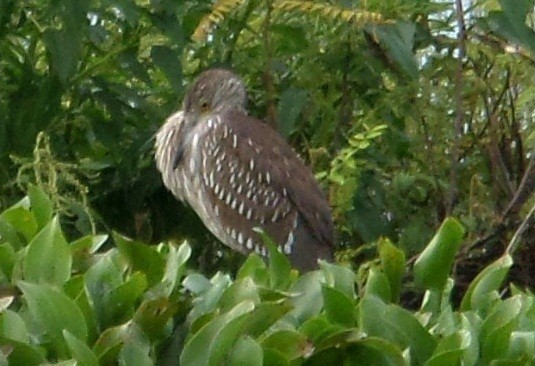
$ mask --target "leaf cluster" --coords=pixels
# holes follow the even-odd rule
[[[502,363],[523,365],[535,362],[535,300],[534,295],[511,285],[505,296],[501,284],[512,264],[511,256],[504,256],[484,269],[470,285],[459,308],[453,307],[450,297],[455,280],[451,277],[452,263],[464,234],[464,228],[455,219],[447,219],[415,262],[413,275],[425,293],[420,310],[406,310],[398,304],[402,278],[408,270],[403,252],[385,239],[379,245],[379,263],[368,271],[363,281],[348,267],[322,262],[319,270],[300,275],[291,269],[288,261],[268,239],[269,257],[267,264],[254,254],[250,255],[234,277],[220,272],[209,278],[186,267],[191,250],[187,242],[177,247],[169,243],[154,247],[117,235],[88,235],[72,242],[66,240],[51,202],[39,188],[33,187],[23,200],[0,214],[0,281],[2,288],[0,300],[0,365],[76,364],[81,365],[153,365],[296,365],[354,364],[417,365],[481,364]],[[112,239],[116,246],[106,249],[106,242]]]

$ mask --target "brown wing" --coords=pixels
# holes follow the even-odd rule
[[[211,118],[207,123],[213,126],[206,130],[201,148],[202,153],[203,180],[211,210],[209,214],[213,232],[225,243],[243,252],[254,250],[265,253],[254,227],[259,227],[269,234],[291,258],[310,256],[305,267],[313,267],[317,257],[328,258],[332,250],[333,242],[333,226],[328,204],[308,167],[304,165],[291,148],[278,134],[265,124],[238,111],[230,111]],[[219,222],[218,228],[214,228],[214,221]],[[297,249],[307,253],[296,253]]]

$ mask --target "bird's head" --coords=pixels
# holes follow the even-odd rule
[[[183,108],[187,120],[192,121],[197,121],[201,118],[206,115],[231,109],[245,110],[247,98],[245,86],[241,78],[231,71],[224,69],[210,69],[200,74],[188,90],[184,99]]]

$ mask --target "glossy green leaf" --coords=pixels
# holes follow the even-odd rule
[[[388,281],[388,277],[381,271],[374,268],[371,268],[368,273],[368,277],[366,282],[365,293],[368,295],[372,295],[376,296],[380,298],[386,302],[391,302],[392,298],[390,286],[390,282]]]
[[[276,301],[272,302],[262,301],[264,302],[259,303],[252,312],[250,317],[246,324],[244,325],[243,332],[252,336],[253,337],[258,337],[263,333],[271,326],[279,320],[292,309],[291,305],[287,302]]]
[[[439,291],[443,288],[450,274],[455,256],[464,236],[464,229],[460,223],[455,219],[451,218],[447,218],[442,224],[433,238],[424,250],[419,256],[414,265],[414,275],[417,282],[428,289],[435,289]]]
[[[180,364],[185,366],[192,365],[198,366],[207,365],[218,365],[222,360],[240,334],[243,325],[247,319],[247,315],[254,309],[254,304],[248,300],[237,305],[228,312],[211,320],[189,339],[184,348],[180,358]]]
[[[112,291],[123,283],[123,267],[119,262],[119,255],[115,250],[111,250],[103,256],[92,266],[88,269],[84,276],[85,287],[89,296],[89,300],[96,313],[101,325],[108,326],[112,320],[108,318],[109,295]]]
[[[500,258],[481,271],[471,283],[464,295],[461,304],[461,310],[485,310],[489,308],[493,302],[499,298],[499,296],[497,292],[506,276],[513,263],[512,258],[508,255],[507,255]]]
[[[7,339],[22,343],[29,343],[30,340],[28,330],[24,321],[19,314],[9,309],[6,309],[0,312],[0,339]]]
[[[251,278],[247,277],[243,279],[235,281],[224,291],[218,303],[220,311],[224,312],[228,311],[238,304],[242,302],[247,300],[251,302],[256,305],[260,302],[259,292],[256,285]]]
[[[340,324],[351,327],[356,325],[356,305],[353,300],[343,293],[337,290],[327,286],[322,286],[324,305],[324,309],[327,317],[331,322]]]
[[[73,300],[55,288],[45,284],[36,284],[22,281],[18,284],[24,295],[24,299],[28,307],[32,318],[43,328],[46,333],[54,342],[58,349],[62,349],[64,344],[63,331],[67,330],[77,338],[83,341],[87,339],[88,330],[84,316],[80,309]]]
[[[403,251],[392,244],[389,239],[383,238],[378,241],[378,251],[384,273],[388,279],[391,296],[391,301],[396,302],[398,301],[401,290],[402,281],[405,270],[406,261],[405,254]]]
[[[46,360],[45,356],[47,352],[43,348],[29,344],[30,343],[23,343],[11,340],[5,340],[0,338],[0,344],[4,347],[8,346],[10,348],[10,352],[8,357],[9,365],[12,366],[38,366],[43,364]]]
[[[119,250],[127,260],[133,270],[145,273],[149,284],[151,286],[157,283],[162,279],[165,266],[165,263],[161,255],[156,251],[154,247],[135,241],[129,239],[114,232],[113,238]]]
[[[198,317],[204,314],[214,311],[216,308],[220,298],[225,290],[231,283],[230,277],[221,273],[217,273],[217,274],[213,276],[211,280],[210,279],[211,286],[202,293],[197,301],[198,303],[192,310],[188,316],[191,322],[192,322]]]
[[[241,336],[236,342],[230,351],[229,354],[228,360],[226,360],[225,364],[231,366],[240,366],[244,365],[257,366],[263,366],[263,351],[259,344],[255,340],[251,338],[246,336]]]
[[[374,296],[366,296],[361,300],[359,313],[360,319],[360,324],[363,331],[372,336],[382,338],[397,345],[402,349],[409,347],[410,354],[412,359],[419,364],[425,362],[431,355],[436,345],[436,341],[431,335],[411,313],[406,310],[394,305],[387,305],[378,298]]]
[[[39,230],[46,226],[52,218],[53,214],[53,203],[40,187],[32,185],[30,185],[28,189],[28,195],[30,199],[31,205],[31,210],[34,216],[38,226]]]
[[[254,279],[256,283],[261,284],[267,285],[269,280],[268,270],[267,270],[265,262],[255,253],[251,253],[240,268],[237,275],[236,274],[236,279],[241,279],[246,277],[250,277]]]
[[[518,317],[522,308],[521,296],[516,296],[496,304],[482,324],[480,331],[480,337],[482,341],[482,349],[483,359],[487,362],[500,357],[502,355],[506,354],[509,347],[509,340],[512,332],[515,328],[518,322]]]
[[[136,342],[130,341],[125,344],[120,352],[118,357],[119,365],[124,366],[150,366],[155,365],[149,354],[150,349],[143,344]]]
[[[12,207],[0,214],[0,219],[4,220],[17,232],[21,234],[27,242],[31,241],[36,234],[38,230],[38,226],[34,216],[29,210],[21,205],[17,205]],[[4,226],[4,230],[9,231],[9,227]],[[10,236],[6,238],[9,240],[12,237]],[[12,245],[17,245],[17,243],[13,242]],[[15,234],[12,231],[11,235]]]
[[[156,285],[155,288],[151,289],[151,293],[156,294],[160,294],[167,297],[171,295],[177,288],[180,281],[186,270],[185,264],[191,255],[191,248],[187,242],[185,242],[178,248],[172,245],[168,245],[169,251],[167,254],[165,268],[161,282]]]
[[[274,242],[267,234],[262,231],[258,231],[264,243],[268,250],[269,265],[268,270],[271,288],[281,290],[286,290],[291,282],[291,266],[288,258],[280,252]]]
[[[16,229],[5,219],[0,215],[0,239],[4,242],[11,245],[13,248],[18,249],[23,248],[24,242],[18,237]]]
[[[0,244],[0,270],[6,277],[11,278],[12,271],[15,261],[15,252],[11,244],[9,243],[4,243]],[[1,229],[0,234],[1,236]]]
[[[98,366],[99,364],[98,359],[93,351],[82,341],[66,330],[64,330],[63,335],[70,351],[72,357],[76,359],[77,365],[84,366]]]
[[[320,261],[320,266],[325,277],[325,282],[330,286],[337,290],[342,292],[351,298],[355,298],[355,287],[356,277],[354,272],[349,268],[342,265],[334,264],[329,263],[324,261]]]
[[[302,322],[318,314],[322,310],[323,306],[322,286],[321,285],[322,276],[320,272],[309,272],[299,277],[299,278],[295,284],[291,287],[290,291],[296,294],[296,296],[291,298],[291,302],[294,307],[295,308],[289,313],[300,322]]]
[[[29,244],[23,265],[24,276],[25,280],[37,283],[45,283],[53,285],[60,286],[70,278],[72,261],[70,249],[63,235],[59,222],[59,218],[56,216],[37,234]]]
[[[276,350],[285,356],[284,357],[291,361],[303,357],[311,352],[313,348],[313,346],[303,334],[292,330],[280,330],[272,333],[262,340],[261,343],[262,347],[275,350]]]
[[[116,323],[126,321],[131,317],[134,311],[136,303],[141,297],[147,288],[148,286],[146,278],[144,274],[139,272],[136,272],[131,276],[122,284],[116,287],[107,294],[106,318]]]

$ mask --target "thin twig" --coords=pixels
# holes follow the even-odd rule
[[[532,224],[533,220],[535,217],[535,203],[526,217],[516,231],[511,240],[508,246],[505,251],[505,254],[511,255],[515,252],[518,247],[520,243],[520,239],[523,234],[528,227]]]

